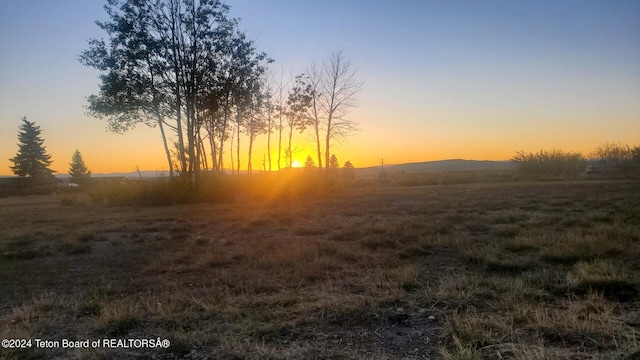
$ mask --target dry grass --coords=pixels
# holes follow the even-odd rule
[[[633,358],[640,353],[640,189],[637,183],[611,182],[512,184],[482,184],[360,188],[353,187],[331,196],[321,192],[218,204],[203,204],[145,208],[111,207],[91,203],[79,193],[62,212],[59,197],[4,198],[0,200],[0,327],[0,336],[55,339],[167,337],[173,343],[169,349],[142,349],[133,353],[126,349],[72,350],[11,350],[0,354],[0,358],[73,358],[102,359],[135,357],[168,358],[223,358],[460,359],[566,359]]]

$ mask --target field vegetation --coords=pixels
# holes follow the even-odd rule
[[[517,173],[497,175],[492,183],[490,173],[436,175],[452,181],[425,186],[417,174],[390,175],[386,178],[331,180],[301,172],[280,177],[212,178],[200,183],[198,193],[228,194],[212,202],[187,202],[179,195],[190,184],[173,182],[100,184],[89,191],[0,198],[0,338],[83,339],[167,338],[172,343],[167,349],[0,349],[0,357],[11,359],[58,358],[107,359],[115,358],[262,359],[635,359],[640,357],[640,183],[632,181],[584,181],[506,182]],[[470,178],[483,179],[473,184],[453,180]]]

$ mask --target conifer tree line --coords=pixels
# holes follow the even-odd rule
[[[354,133],[357,123],[347,117],[348,110],[357,105],[357,97],[363,83],[356,79],[356,69],[341,51],[333,53],[323,63],[312,65],[303,73],[288,81],[269,70],[272,59],[257,49],[255,43],[240,30],[238,20],[229,16],[230,7],[220,0],[108,0],[105,7],[109,20],[96,23],[107,35],[107,39],[91,39],[87,50],[80,55],[81,64],[100,70],[99,94],[89,96],[87,109],[90,115],[107,120],[108,130],[120,133],[142,124],[159,128],[171,176],[176,172],[196,178],[201,169],[223,171],[231,156],[231,170],[236,173],[245,168],[250,173],[255,167],[252,161],[255,140],[264,134],[267,138],[265,169],[273,170],[291,166],[294,152],[293,135],[310,130],[315,138],[318,166],[328,164],[332,144]],[[271,152],[277,148],[277,159],[272,159]],[[243,155],[240,150],[243,145],[249,152]]]
[[[25,115],[19,128],[18,137],[18,150],[17,155],[10,159],[13,164],[10,168],[14,174],[20,177],[27,177],[35,179],[43,179],[52,178],[55,171],[49,167],[52,163],[51,156],[47,151],[45,146],[41,128],[33,122],[28,121]],[[86,165],[79,150],[76,149],[69,164],[69,172],[72,182],[81,185],[87,185],[91,177],[91,172]]]

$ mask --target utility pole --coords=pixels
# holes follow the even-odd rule
[[[381,158],[381,169],[385,168],[384,167],[384,160],[385,159]]]

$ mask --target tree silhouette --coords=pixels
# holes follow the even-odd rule
[[[350,179],[354,177],[354,167],[352,163],[348,160],[344,163],[343,170],[344,168],[344,177],[348,179]]]
[[[356,79],[356,71],[351,62],[340,50],[331,54],[328,60],[323,63],[322,72],[322,92],[319,94],[313,93],[314,96],[320,96],[320,101],[325,117],[325,155],[326,159],[325,163],[328,164],[329,160],[332,140],[339,141],[350,135],[357,130],[357,122],[345,116],[349,110],[357,105],[357,96],[363,87],[363,82]]]
[[[335,154],[332,154],[330,159],[329,162],[329,168],[334,169],[339,168],[339,163],[337,157],[336,158]]]
[[[82,157],[80,152],[76,149],[72,157],[72,161],[70,164],[69,173],[71,176],[72,182],[81,185],[87,184],[89,180],[91,175],[91,171],[87,167]]]
[[[23,117],[18,136],[19,142],[19,150],[15,157],[9,160],[15,165],[10,167],[14,174],[21,177],[44,178],[52,176],[53,170],[49,169],[49,165],[52,163],[50,155],[46,151],[46,147],[43,145],[44,141],[41,137],[41,129],[32,122],[27,121],[26,117]]]
[[[305,74],[296,76],[294,85],[290,90],[287,100],[287,107],[286,118],[289,131],[288,138],[289,160],[289,167],[292,167],[292,155],[293,151],[292,144],[292,137],[294,129],[299,130],[302,134],[308,124],[308,117],[307,113],[308,109],[311,104],[311,89],[309,85],[305,80]]]
[[[247,104],[239,101],[254,80],[260,78],[267,63],[271,61],[265,54],[257,51],[253,43],[238,28],[238,20],[228,17],[229,6],[218,0],[197,1],[191,0],[109,0],[105,8],[109,20],[97,23],[108,35],[108,40],[90,39],[90,48],[81,54],[80,60],[83,64],[100,70],[100,93],[89,97],[89,114],[99,117],[106,117],[112,130],[122,132],[140,123],[159,126],[162,133],[165,151],[170,168],[173,168],[168,138],[163,131],[165,126],[174,132],[178,143],[178,162],[181,172],[197,178],[204,152],[201,131],[208,130],[213,153],[221,160],[232,106],[244,117],[248,110],[237,108]],[[216,151],[215,138],[220,142]],[[222,160],[214,165],[221,167]]]
[[[313,159],[310,155],[308,155],[305,162],[305,168],[315,168],[316,166],[316,165]]]
[[[311,98],[310,105],[308,109],[308,119],[307,121],[309,126],[313,131],[316,144],[316,148],[319,168],[323,168],[321,145],[321,133],[323,125],[322,104],[322,85],[323,77],[321,68],[316,63],[312,63],[306,71],[308,73],[306,78],[310,92]]]

